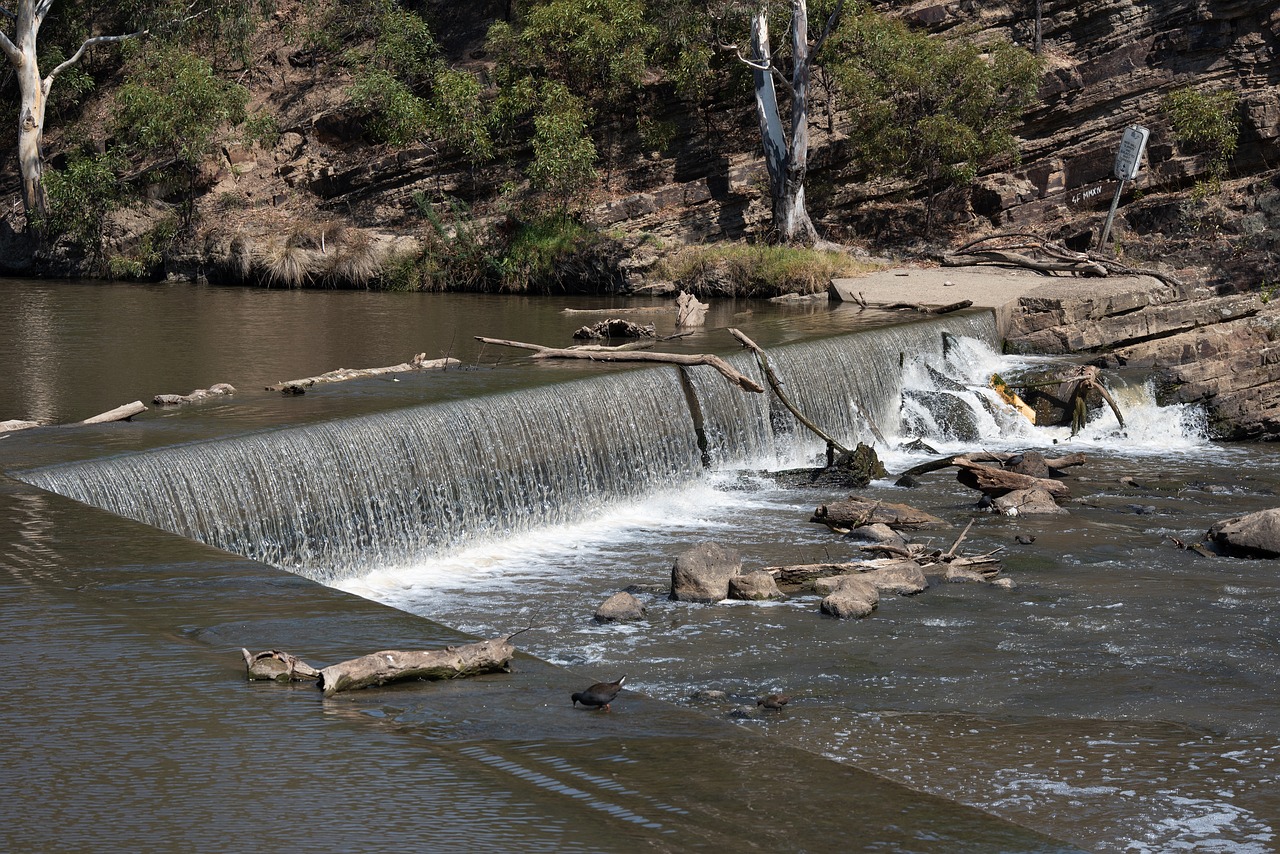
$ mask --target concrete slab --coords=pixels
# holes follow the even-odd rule
[[[1058,298],[1101,297],[1116,293],[1148,289],[1161,283],[1149,276],[1115,276],[1103,278],[1088,278],[1065,275],[1048,275],[1017,267],[982,266],[978,267],[906,267],[883,270],[862,277],[833,279],[828,291],[832,300],[852,302],[862,300],[871,306],[904,303],[927,305],[946,305],[969,299],[974,308],[993,310],[996,316],[997,328],[1002,336],[1007,333],[1011,314],[1020,299],[1027,296]]]

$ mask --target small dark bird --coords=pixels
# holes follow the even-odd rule
[[[1036,538],[1034,535],[1027,535],[1019,534],[1015,536],[1015,541],[1020,544],[1027,545],[1034,543]]]
[[[579,702],[587,707],[602,708],[606,711],[610,711],[610,705],[620,691],[625,680],[625,675],[614,682],[593,684],[584,691],[573,693],[571,698],[575,707]]]
[[[780,711],[790,700],[790,696],[774,693],[757,700],[757,706],[762,706],[767,710]]]

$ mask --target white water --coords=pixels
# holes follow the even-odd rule
[[[724,689],[737,704],[772,690],[796,691],[798,678],[807,685],[785,715],[744,723],[918,787],[975,805],[1096,850],[1267,851],[1276,836],[1268,815],[1248,805],[1271,784],[1280,744],[1261,736],[1186,738],[1188,731],[1162,724],[1137,735],[1105,718],[1121,715],[1129,700],[1077,699],[1038,714],[1078,716],[1084,725],[993,726],[1001,708],[1026,716],[1018,695],[1059,681],[1070,692],[1070,648],[1082,643],[1105,663],[1108,654],[1159,671],[1167,666],[1142,646],[1141,635],[1155,632],[1157,619],[1107,592],[1082,604],[1074,591],[1037,592],[1035,576],[999,610],[1015,609],[1008,627],[968,611],[970,590],[936,590],[910,600],[882,601],[880,612],[859,626],[814,620],[814,599],[763,604],[729,603],[708,607],[669,602],[662,595],[672,557],[695,541],[714,540],[739,547],[748,570],[760,564],[840,559],[850,548],[823,528],[803,521],[822,493],[782,489],[760,472],[817,461],[819,444],[799,438],[671,488],[609,502],[588,519],[512,533],[426,560],[387,565],[338,586],[483,636],[538,624],[523,646],[542,657],[599,676],[628,672],[633,689],[722,714],[690,698],[700,688]],[[1199,413],[1192,407],[1157,408],[1147,386],[1111,388],[1125,416],[1124,428],[1105,410],[1074,438],[1068,428],[1037,428],[1004,408],[986,384],[993,371],[1011,377],[1036,363],[997,355],[977,339],[960,339],[947,358],[937,353],[906,362],[903,387],[939,392],[926,363],[966,388],[944,392],[963,400],[981,428],[980,448],[995,451],[1041,449],[1047,456],[1079,450],[1126,465],[1176,458],[1220,464],[1234,453],[1207,441]],[[941,455],[974,449],[908,400],[901,416],[881,422],[889,445],[876,448],[892,473],[935,456],[900,449],[905,442],[922,437]],[[907,672],[823,664],[828,656],[846,657],[859,635],[892,657],[895,645],[927,644]],[[606,595],[634,584],[650,615],[640,624],[597,626],[588,616]],[[979,657],[1021,656],[1007,671],[1013,682],[985,697],[1000,667],[974,681],[956,675],[984,670],[966,651],[975,642],[993,650]],[[1025,653],[994,651],[1001,638],[1018,635],[1017,623],[1043,633],[1048,645],[1062,637],[1063,660],[1033,661],[1046,653],[1037,640]],[[1125,566],[1128,544],[1101,544],[1099,556]],[[928,671],[939,655],[956,654],[957,673]],[[917,501],[882,482],[872,487],[892,501]],[[878,696],[900,709],[917,703],[919,711],[904,715],[874,705]],[[1108,537],[1105,524],[1080,533],[1085,540]],[[1131,624],[1139,634],[1132,644],[1115,627]],[[983,709],[981,718],[951,717],[966,708]],[[1164,720],[1179,701],[1155,714]]]

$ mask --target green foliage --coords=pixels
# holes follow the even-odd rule
[[[47,170],[44,176],[49,208],[48,218],[44,227],[49,233],[66,237],[91,255],[97,256],[102,250],[102,230],[106,215],[120,206],[127,199],[116,173],[125,165],[116,155],[100,154],[92,156],[79,155],[71,157],[64,171]]]
[[[542,87],[539,111],[534,120],[535,130],[533,141],[534,158],[527,172],[534,187],[546,193],[561,212],[587,192],[597,179],[595,167],[596,149],[588,133],[590,113],[578,99],[559,83],[549,82]]]
[[[373,68],[361,72],[347,92],[353,104],[367,113],[369,130],[375,139],[397,146],[407,145],[425,134],[429,126],[428,108],[425,101],[412,93],[408,86],[384,70]]]
[[[234,125],[244,121],[248,92],[243,87],[218,79],[209,60],[177,46],[152,42],[129,63],[127,82],[114,94],[114,131],[122,141],[143,156],[171,156],[192,170],[212,148],[216,130],[225,125]]]
[[[1237,115],[1238,97],[1233,91],[1202,92],[1190,86],[1171,91],[1165,98],[1163,107],[1170,120],[1174,135],[1179,144],[1207,154],[1211,178],[1215,184],[1226,174],[1227,165],[1236,148],[1239,130],[1239,121]]]
[[[826,66],[837,82],[854,123],[850,135],[855,155],[872,175],[891,177],[926,177],[931,196],[944,186],[968,183],[985,162],[1017,152],[1016,127],[1022,113],[1034,103],[1041,71],[1039,60],[1028,51],[1001,41],[980,45],[967,40],[943,40],[912,29],[899,20],[883,17],[863,4],[850,8],[822,53]]]
[[[488,125],[489,119],[482,101],[482,88],[478,79],[470,73],[443,68],[436,74],[433,84],[433,93],[427,108],[428,125],[434,137],[465,152],[472,162],[482,162],[493,156],[493,144]]]
[[[114,279],[146,279],[155,276],[163,261],[164,254],[178,234],[179,228],[177,220],[172,218],[165,218],[143,235],[129,253],[110,256],[107,263],[109,275]]]
[[[547,291],[559,284],[557,271],[560,263],[570,256],[586,251],[599,240],[599,235],[571,217],[559,213],[523,223],[516,231],[496,264],[502,290],[522,292],[532,290]]]
[[[242,139],[247,143],[256,144],[265,149],[273,149],[278,143],[281,136],[281,130],[275,116],[264,112],[257,112],[247,117],[241,128]]]

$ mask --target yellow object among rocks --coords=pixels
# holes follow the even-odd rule
[[[1010,406],[1016,411],[1028,419],[1033,425],[1036,421],[1036,415],[1035,410],[1023,401],[1018,394],[1014,392],[998,374],[993,373],[990,380],[990,387]]]

